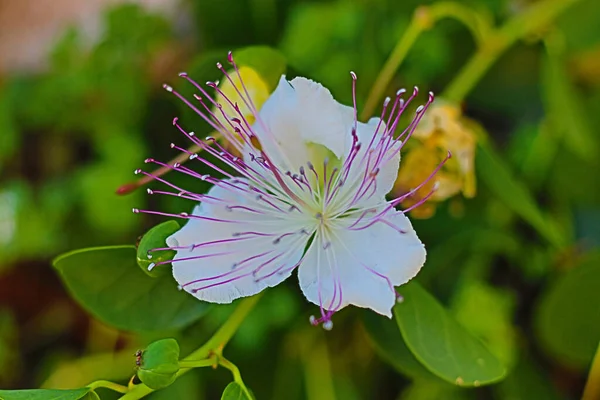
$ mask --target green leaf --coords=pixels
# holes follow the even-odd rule
[[[553,55],[547,55],[542,66],[542,78],[546,108],[546,114],[550,120],[552,129],[558,133],[568,148],[584,160],[591,161],[595,159],[598,149],[594,131],[586,113],[583,102],[578,92],[570,81],[560,57]]]
[[[404,341],[398,328],[398,326],[395,322],[370,311],[361,311],[363,324],[370,340],[379,356],[398,371],[403,374],[413,379],[422,379],[441,382],[438,377],[431,373],[411,352]]]
[[[558,247],[562,247],[566,240],[563,235],[556,227],[547,216],[544,215],[536,203],[533,196],[525,185],[514,177],[509,168],[505,163],[488,144],[480,142],[477,150],[476,165],[476,169],[481,179],[495,196],[514,212],[524,219],[539,232],[539,234]]]
[[[563,362],[574,368],[584,369],[588,367],[592,359],[600,338],[600,308],[598,304],[598,282],[600,282],[600,252],[595,252],[587,257],[577,266],[558,279],[541,297],[536,315],[535,328],[542,345],[554,356]]]
[[[254,397],[250,395],[249,391],[245,388],[239,384],[235,382],[231,382],[225,389],[222,395],[221,400],[254,400]]]
[[[153,278],[171,273],[171,263],[156,266],[156,263],[172,260],[176,253],[174,250],[163,250],[150,252],[154,249],[166,247],[166,238],[173,234],[181,228],[177,221],[171,220],[155,226],[148,231],[142,238],[138,246],[137,253],[137,263],[143,271]]]
[[[142,352],[141,359],[141,364],[137,373],[138,376],[142,382],[152,389],[161,389],[170,385],[175,381],[177,372],[179,371],[179,359],[180,351],[179,346],[176,340],[170,338],[157,341],[152,343]]]
[[[99,400],[98,395],[89,388],[79,388],[81,389],[59,390],[52,389],[16,390],[12,391],[6,390],[0,390],[0,400],[80,400]]]
[[[470,332],[482,340],[491,353],[495,355],[501,363],[509,368],[514,364],[518,353],[517,338],[517,333],[513,324],[515,299],[510,292],[487,284],[477,279],[466,279],[455,291],[450,308],[456,320]]]
[[[152,331],[162,331],[181,328],[200,318],[208,310],[208,304],[197,300],[188,294],[177,290],[176,282],[169,278],[152,278],[143,273],[136,264],[136,251],[134,246],[111,246],[77,250],[60,256],[53,263],[73,297],[88,311],[106,323],[124,330],[143,332]]]
[[[462,386],[476,386],[488,384],[498,381],[504,377],[506,372],[504,367],[500,363],[479,340],[475,338],[455,320],[449,314],[438,301],[419,285],[413,281],[401,287],[401,292],[404,297],[403,303],[397,305],[394,309],[395,316],[407,346],[418,360],[432,372],[447,381]]]
[[[236,50],[233,55],[235,61],[238,66],[248,66],[254,69],[260,75],[271,90],[274,90],[277,86],[281,76],[286,71],[286,58],[278,50],[265,46],[251,46]]]

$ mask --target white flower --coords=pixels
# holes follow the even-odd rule
[[[233,156],[213,138],[201,140],[181,127],[176,118],[173,124],[195,143],[203,147],[203,156],[189,155],[215,170],[215,176],[201,175],[189,168],[176,164],[174,169],[214,184],[207,194],[193,193],[162,180],[176,192],[148,192],[176,195],[200,202],[190,214],[174,215],[188,219],[186,225],[166,241],[177,253],[173,261],[173,275],[181,288],[201,300],[218,303],[228,303],[237,298],[252,295],[282,282],[297,268],[300,288],[308,300],[320,307],[320,318],[311,317],[311,322],[330,329],[332,314],[350,304],[371,309],[390,318],[397,296],[394,287],[405,283],[415,276],[424,264],[426,252],[404,212],[394,207],[413,192],[388,202],[385,196],[392,188],[397,176],[402,145],[410,136],[433,97],[425,105],[418,108],[414,119],[402,133],[394,135],[400,116],[417,93],[417,88],[406,102],[401,97],[405,91],[400,91],[394,100],[386,99],[381,118],[373,118],[367,123],[357,122],[356,99],[352,108],[335,102],[329,91],[318,83],[299,77],[289,81],[282,77],[278,86],[258,112],[243,87],[239,93],[255,116],[253,125],[244,120],[237,104],[230,103],[237,115],[225,115],[224,108],[215,104],[203,88],[184,74],[180,74],[200,91],[195,106],[168,86],[164,87],[193,108],[237,149],[243,158]],[[154,211],[134,210],[138,212],[171,215]],[[214,115],[210,109],[215,106],[221,115]],[[218,63],[227,80],[232,79]],[[211,87],[219,91],[217,84],[207,83]],[[352,72],[354,95],[356,77]],[[237,72],[231,55],[229,59]]]

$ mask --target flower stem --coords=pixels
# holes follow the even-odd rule
[[[511,46],[518,40],[541,29],[559,15],[570,6],[580,0],[546,0],[535,3],[525,11],[515,16],[500,28],[489,35],[485,41],[453,80],[442,95],[446,99],[457,102],[462,101],[498,58]]]
[[[451,17],[463,23],[471,32],[478,42],[484,39],[490,29],[488,22],[469,8],[455,2],[441,2],[428,6],[421,6],[416,9],[410,22],[407,28],[393,50],[376,80],[364,106],[361,115],[361,119],[363,120],[371,116],[398,68],[421,33],[431,28],[440,19]]]
[[[228,360],[221,356],[219,356],[218,361],[219,365],[231,371],[235,382],[242,387],[242,389],[245,393],[248,398],[253,398],[249,392],[242,379],[241,375],[237,366]]]
[[[127,387],[116,383],[104,380],[99,380],[93,382],[86,386],[94,390],[101,387],[113,390],[114,391],[121,393],[127,393],[128,389]]]
[[[204,361],[214,353],[219,353],[235,333],[241,324],[259,300],[262,294],[260,294],[250,297],[244,298],[229,318],[209,340],[198,349],[179,362],[184,363],[193,362],[200,363]],[[153,392],[154,390],[143,384],[139,384],[132,387],[120,400],[131,400],[140,399]],[[177,378],[191,370],[191,368],[185,367],[178,371]]]
[[[219,362],[213,357],[212,357],[202,360],[181,360],[179,363],[179,367],[189,369],[193,368],[210,367],[214,366]]]
[[[584,389],[582,400],[595,400],[600,399],[600,342],[592,363]]]

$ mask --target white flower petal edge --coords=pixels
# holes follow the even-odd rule
[[[418,238],[408,219],[400,211],[390,210],[387,217],[393,224],[402,229],[404,234],[387,225],[377,224],[362,230],[350,230],[346,229],[353,221],[344,221],[342,225],[321,236],[325,243],[313,242],[298,272],[300,286],[307,299],[325,310],[338,310],[350,304],[360,307],[372,309],[378,313],[392,318],[391,310],[396,301],[397,296],[394,287],[406,283],[417,274],[425,261],[426,254],[424,246]]]
[[[226,205],[205,203],[195,207],[192,217],[184,227],[167,239],[167,245],[178,249],[173,266],[173,275],[180,287],[201,300],[217,303],[229,303],[238,298],[256,294],[268,287],[275,286],[289,277],[302,256],[303,250],[301,246],[292,247],[272,246],[274,236],[239,235],[250,230],[258,232],[267,229],[275,235],[289,231],[290,226],[283,221],[279,221],[281,226],[277,226],[278,221],[265,221],[261,214],[248,212],[241,209],[229,209]],[[230,190],[215,185],[206,195],[216,198],[233,201],[239,206],[262,208],[252,198],[247,199]]]

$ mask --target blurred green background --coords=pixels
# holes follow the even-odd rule
[[[162,82],[173,82],[182,69],[199,82],[219,78],[213,61],[233,49],[260,44],[276,48],[287,58],[289,76],[304,75],[322,83],[343,103],[351,102],[350,69],[358,74],[359,110],[385,62],[408,25],[416,9],[436,2],[383,0],[329,1],[226,0],[82,1],[3,0],[0,4],[0,327],[0,389],[44,387],[60,388],[79,387],[100,378],[126,382],[134,373],[134,351],[159,337],[174,336],[180,340],[183,355],[197,347],[226,317],[231,307],[218,307],[184,330],[141,334],[121,332],[94,319],[69,297],[50,262],[58,254],[81,247],[130,243],[162,219],[130,213],[133,206],[181,212],[191,206],[179,199],[146,196],[144,189],[119,197],[114,190],[135,178],[132,173],[149,156],[167,161],[175,156],[168,143],[188,144],[171,126],[173,116],[182,117],[199,134],[209,128],[161,89]],[[439,206],[433,218],[413,222],[428,251],[428,261],[418,280],[443,302],[466,328],[483,340],[510,371],[505,381],[478,389],[461,389],[434,378],[416,378],[395,363],[396,349],[372,338],[381,322],[355,308],[337,314],[333,332],[325,333],[307,324],[313,306],[305,303],[294,279],[268,292],[226,351],[259,399],[454,399],[579,399],[600,335],[600,252],[599,124],[600,111],[600,2],[593,0],[578,1],[550,23],[519,41],[500,57],[462,102],[464,113],[488,131],[486,145],[477,149],[478,194],[474,199],[454,198]],[[414,86],[441,94],[476,50],[476,42],[467,29],[454,19],[443,19],[421,34],[385,91],[391,95],[397,88]],[[200,370],[185,376],[167,389],[150,396],[154,399],[217,399],[230,378],[226,371]],[[536,2],[524,0],[471,0],[461,2],[498,26]]]

